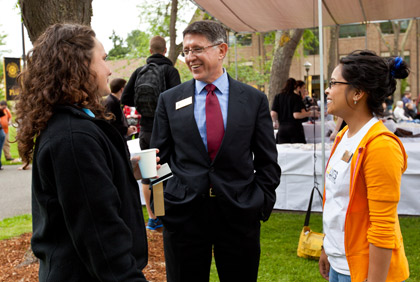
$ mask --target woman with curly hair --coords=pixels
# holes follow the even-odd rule
[[[340,59],[340,63],[333,72],[326,92],[327,96],[328,112],[343,119],[348,124],[337,135],[326,169],[324,193],[323,228],[325,235],[322,252],[319,262],[319,269],[322,276],[331,282],[363,281],[376,282],[383,282],[387,281],[400,282],[408,278],[409,270],[407,259],[405,255],[403,241],[398,218],[397,208],[400,197],[401,176],[407,166],[407,156],[400,140],[376,118],[384,113],[382,104],[387,97],[393,94],[396,88],[396,78],[405,78],[410,74],[406,64],[400,57],[387,59],[377,56],[373,51],[356,51]]]
[[[33,155],[32,200],[33,234],[31,245],[34,253],[40,260],[39,281],[146,281],[141,271],[147,265],[147,242],[138,186],[124,139],[109,123],[101,102],[103,96],[109,94],[108,78],[111,72],[105,61],[107,56],[102,45],[95,37],[95,33],[88,27],[75,24],[56,24],[49,27],[37,40],[28,55],[27,67],[19,78],[22,87],[17,107],[17,113],[19,150],[24,162],[30,162]]]

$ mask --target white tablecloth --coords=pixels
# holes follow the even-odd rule
[[[276,191],[277,199],[274,209],[298,210],[303,211],[307,209],[310,193],[314,185],[314,179],[313,175],[314,163],[313,149],[311,150],[312,144],[284,144],[277,145],[278,155],[278,162],[282,170],[281,182]],[[401,197],[398,209],[398,214],[416,215],[420,215],[420,143],[409,143],[403,142],[408,156],[408,167],[402,177],[401,186]],[[321,180],[321,145],[318,143],[316,154],[316,175],[321,193],[322,193]],[[315,196],[312,211],[321,211],[321,201],[318,196]],[[325,156],[327,160],[331,149],[331,144],[326,144],[326,151]]]
[[[313,143],[314,141],[314,135],[315,137],[315,142],[318,143],[322,142],[321,137],[322,139],[321,130],[321,122],[317,121],[316,122],[315,124],[307,122],[303,123],[302,124],[304,129],[305,137],[307,143]],[[325,142],[327,143],[332,142],[327,135],[329,131],[333,131],[335,127],[335,122],[333,121],[326,121],[325,123],[324,130]],[[315,136],[314,133],[314,128],[315,130]]]
[[[314,164],[313,144],[277,144],[278,158],[278,162],[282,170],[281,182],[276,190],[277,198],[274,208],[279,209],[306,211],[308,204],[310,193],[314,185],[314,178],[313,174]],[[403,138],[403,142],[408,158],[408,167],[402,177],[401,186],[401,197],[398,209],[399,214],[416,215],[420,215],[420,142],[416,143],[407,143],[406,139],[410,141],[414,138]],[[319,184],[319,188],[322,194],[321,180],[322,174],[321,164],[322,160],[321,144],[316,144],[316,177]],[[139,143],[138,139],[128,141],[129,150],[132,154],[140,151]],[[312,211],[321,211],[322,202],[315,194]],[[332,145],[331,143],[325,145],[326,149],[325,158],[328,159]],[[143,193],[140,192],[142,202],[144,205]],[[139,186],[141,191],[141,185],[139,180]]]

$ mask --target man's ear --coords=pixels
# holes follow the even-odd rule
[[[225,43],[223,43],[218,46],[219,48],[219,58],[223,60],[225,57],[227,53],[228,47],[229,46]]]

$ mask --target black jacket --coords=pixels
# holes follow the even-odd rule
[[[151,141],[151,148],[159,148],[160,163],[168,163],[174,176],[168,180],[164,190],[166,215],[162,219],[165,223],[186,221],[193,212],[191,205],[199,207],[209,193],[210,182],[218,198],[227,215],[241,214],[245,216],[250,213],[265,221],[269,218],[276,200],[276,194],[275,189],[279,186],[281,171],[277,161],[277,152],[269,110],[267,98],[264,94],[252,87],[229,78],[229,92],[228,111],[225,134],[218,152],[213,162],[209,157],[205,146],[200,135],[194,115],[194,106],[195,80],[191,80],[160,94]],[[192,103],[180,108],[176,108],[176,103],[192,97]]]
[[[164,65],[165,78],[166,90],[178,85],[181,83],[179,74],[177,69],[173,67],[173,63],[166,57],[160,54],[154,54],[146,59],[146,63],[154,63],[158,65]],[[121,100],[122,104],[130,106],[135,106],[134,102],[135,86],[135,82],[137,77],[143,66],[136,69],[131,76],[124,89]],[[153,118],[142,117],[140,120],[141,130],[151,132],[153,127]]]
[[[121,108],[121,104],[119,99],[110,93],[105,100],[105,106],[108,112],[113,113],[115,117],[115,119],[110,122],[119,132],[123,137],[127,137],[128,124],[125,116]]]
[[[138,185],[133,175],[125,141],[117,131],[106,121],[90,117],[80,110],[69,106],[56,108],[46,127],[36,141],[33,164],[32,189],[32,205],[33,227],[32,248],[35,254],[40,260],[39,281],[135,281],[141,282],[146,281],[141,271],[147,265],[147,241]]]

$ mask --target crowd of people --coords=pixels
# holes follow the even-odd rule
[[[16,107],[17,139],[19,152],[23,162],[32,164],[32,212],[33,222],[32,251],[40,260],[39,281],[147,281],[142,272],[147,263],[147,243],[146,228],[153,230],[162,227],[167,278],[168,282],[209,281],[211,262],[214,258],[220,281],[257,281],[261,253],[260,244],[261,222],[269,219],[276,201],[276,189],[280,183],[281,169],[278,164],[276,143],[306,143],[302,123],[320,116],[316,101],[309,96],[304,81],[289,78],[280,93],[275,96],[271,110],[265,93],[231,78],[222,64],[229,48],[225,28],[214,20],[192,22],[183,32],[183,54],[193,79],[182,84],[177,70],[166,56],[166,41],[158,35],[150,40],[150,55],[146,65],[137,68],[128,81],[119,77],[108,82],[111,71],[106,63],[107,54],[91,27],[75,24],[53,24],[39,37],[27,57],[27,66],[18,79],[22,88]],[[395,92],[396,80],[407,77],[410,69],[400,57],[386,59],[364,49],[342,57],[333,72],[326,93],[327,114],[337,116],[337,127],[331,134],[334,144],[326,169],[323,203],[323,230],[325,237],[319,264],[320,275],[331,282],[362,281],[404,281],[409,277],[409,271],[397,215],[401,177],[407,166],[407,158],[401,141],[383,125],[378,118],[391,109],[386,101]],[[158,148],[157,166],[168,162],[173,174],[164,186],[165,216],[157,217],[154,213],[151,195],[150,179],[142,179],[138,164],[139,157],[131,158],[126,142],[138,136],[141,149]],[[162,91],[156,96],[157,104],[152,115],[138,104],[145,92],[139,92],[139,82],[149,67],[158,71],[153,75],[162,77]],[[414,110],[412,101],[404,100],[395,107],[394,115],[399,117]],[[144,222],[138,182],[140,178],[149,220]],[[8,136],[3,125],[0,129],[0,150]],[[6,107],[0,101],[0,119],[7,115]],[[278,130],[274,139],[273,128]]]

